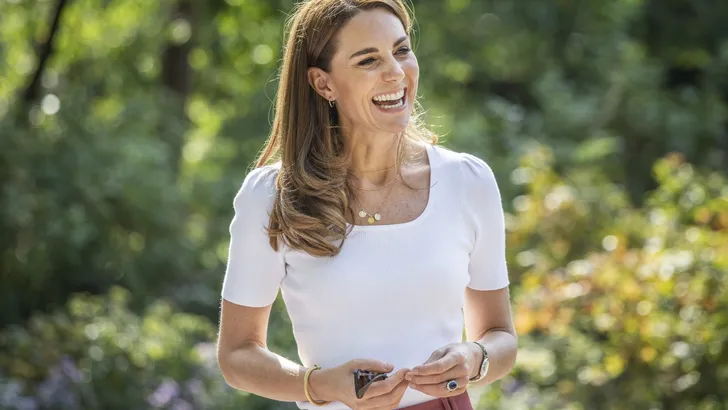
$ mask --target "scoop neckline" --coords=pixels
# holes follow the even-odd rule
[[[400,223],[379,225],[374,224],[370,225],[358,225],[346,223],[347,229],[350,229],[350,232],[365,231],[384,231],[396,229],[401,229],[413,226],[420,223],[422,220],[426,219],[434,205],[434,194],[435,184],[432,183],[437,180],[435,177],[437,168],[435,165],[435,148],[433,144],[429,143],[425,143],[430,169],[429,183],[430,187],[429,189],[427,203],[424,210],[414,219],[410,221]]]

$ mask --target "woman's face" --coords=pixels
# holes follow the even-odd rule
[[[328,74],[320,70],[310,77],[315,88],[321,95],[330,100],[335,99],[342,127],[354,132],[378,132],[399,133],[405,130],[411,115],[417,90],[419,70],[417,59],[411,49],[411,43],[400,20],[392,13],[384,9],[374,9],[359,12],[341,28],[337,36],[336,50],[331,62]]]

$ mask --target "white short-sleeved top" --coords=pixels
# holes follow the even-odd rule
[[[272,304],[280,290],[291,320],[300,360],[304,366],[333,367],[355,358],[368,358],[392,363],[396,368],[411,368],[426,361],[434,350],[450,343],[462,341],[464,293],[467,286],[476,290],[497,290],[509,285],[505,256],[505,234],[503,210],[499,190],[491,168],[478,157],[427,144],[431,170],[430,196],[424,212],[413,221],[391,225],[354,226],[339,255],[332,257],[317,257],[283,246],[279,252],[272,251],[265,231],[274,200],[275,180],[279,167],[274,165],[257,168],[249,173],[234,200],[235,215],[230,226],[231,237],[228,263],[221,293],[225,299],[235,304],[257,307]],[[416,390],[408,389],[400,403],[402,407],[434,399]],[[322,407],[326,409],[347,409],[342,403],[334,402]],[[316,408],[308,402],[298,402],[300,409]]]

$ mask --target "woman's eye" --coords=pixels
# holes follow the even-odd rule
[[[361,66],[366,66],[372,64],[375,60],[375,59],[371,57],[361,61],[358,65]]]
[[[397,54],[401,54],[400,55],[409,53],[410,52],[410,48],[406,46],[403,46],[397,50]]]

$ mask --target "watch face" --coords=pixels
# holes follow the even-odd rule
[[[481,377],[485,377],[489,367],[489,361],[488,357],[485,357],[481,366]]]

